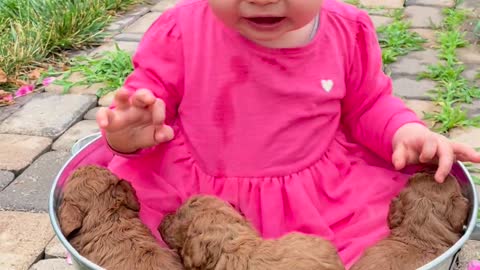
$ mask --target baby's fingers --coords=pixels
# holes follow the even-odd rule
[[[103,129],[107,129],[112,122],[114,115],[112,111],[108,108],[103,107],[101,108],[100,108],[96,115],[96,120],[99,127]]]
[[[435,176],[436,181],[442,183],[448,175],[450,172],[455,158],[453,150],[449,142],[444,142],[440,141],[438,145],[438,151],[437,153],[439,162],[438,164],[438,168],[436,173]]]
[[[158,126],[163,125],[163,124],[165,120],[165,103],[160,99],[156,99],[156,100],[152,107],[152,121],[154,125]]]
[[[431,161],[434,159],[437,152],[437,149],[438,141],[433,139],[427,139],[423,145],[422,150],[422,151],[419,157],[419,161],[422,163],[426,163]]]
[[[408,160],[407,150],[403,144],[399,144],[394,150],[394,152],[392,158],[392,162],[394,166],[397,170],[400,170],[404,168],[405,167]]]
[[[140,108],[146,108],[154,104],[156,99],[154,95],[148,90],[144,89],[139,89],[141,90],[136,91],[132,97],[132,105],[133,105]]]
[[[453,150],[455,154],[457,160],[461,161],[468,162],[480,163],[480,154],[471,147],[467,145],[459,143],[452,143]]]
[[[157,144],[165,142],[172,140],[174,136],[174,132],[172,128],[170,126],[166,125],[162,125],[162,126],[156,129],[155,132],[154,137],[155,141]]]
[[[130,92],[127,90],[123,88],[121,89],[115,93],[114,102],[115,108],[121,110],[128,109],[126,108],[130,107],[130,102],[129,100],[130,96]]]

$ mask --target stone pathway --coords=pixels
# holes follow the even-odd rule
[[[72,269],[65,261],[65,250],[54,236],[47,213],[48,194],[55,176],[70,155],[69,150],[75,141],[87,135],[98,131],[95,121],[95,113],[100,106],[108,106],[112,98],[112,93],[97,101],[95,93],[100,86],[96,85],[88,88],[78,87],[69,94],[61,95],[58,88],[51,86],[43,93],[37,93],[20,98],[14,106],[0,108],[0,270],[45,269]],[[441,8],[453,6],[455,0],[409,0],[406,5],[405,12],[412,24],[412,30],[429,40],[424,51],[415,52],[401,58],[391,66],[395,94],[405,99],[408,105],[422,117],[422,112],[430,112],[435,108],[426,94],[435,85],[431,80],[416,81],[416,75],[425,69],[427,65],[437,62],[437,53],[433,47],[435,43],[434,26],[442,21]],[[163,11],[174,4],[176,0],[153,0],[151,4],[146,4],[132,10],[110,25],[108,29],[114,37],[88,54],[94,55],[104,51],[114,49],[115,42],[123,49],[133,53],[146,29]],[[480,65],[480,54],[477,48],[470,47],[460,50],[460,57],[467,65],[466,76],[473,81],[475,71]],[[476,147],[480,147],[480,129],[475,128],[452,131],[451,136],[454,140],[468,143]],[[359,0],[362,5],[372,7],[402,8],[405,0]],[[463,262],[480,256],[479,242],[470,241],[461,256]],[[388,24],[393,20],[383,15],[385,13],[378,10],[370,14],[376,26]],[[466,0],[460,7],[480,11],[479,0]],[[471,115],[480,115],[480,108],[477,104],[465,107]]]

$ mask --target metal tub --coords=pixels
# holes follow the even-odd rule
[[[49,198],[49,216],[55,233],[62,244],[70,254],[72,258],[72,262],[76,269],[90,269],[92,270],[103,269],[79,254],[70,244],[60,230],[59,222],[56,212],[62,197],[62,190],[66,180],[72,171],[77,167],[88,164],[95,164],[103,166],[107,166],[108,162],[112,159],[113,155],[106,149],[102,139],[100,133],[96,133],[79,140],[72,148],[72,156],[66,163],[57,175],[52,186]],[[480,224],[477,224],[478,201],[478,197],[475,185],[468,171],[462,163],[457,162],[452,169],[452,174],[457,178],[463,189],[464,193],[471,202],[471,207],[465,231],[463,235],[451,248],[431,262],[417,269],[418,270],[446,270],[453,269],[458,253],[465,244],[467,240],[480,240]]]

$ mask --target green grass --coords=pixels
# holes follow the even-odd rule
[[[132,58],[128,52],[119,49],[117,45],[115,51],[108,51],[99,56],[100,57],[93,58],[82,56],[76,57],[71,60],[71,68],[61,76],[61,79],[57,79],[52,83],[63,86],[64,93],[68,93],[71,87],[82,85],[88,86],[97,83],[104,83],[106,86],[98,90],[97,96],[101,97],[112,91],[117,89],[122,86],[125,79],[133,70]],[[73,83],[68,80],[71,74],[79,71],[86,79]],[[59,75],[58,73],[50,72],[49,76],[54,75]]]
[[[437,40],[439,44],[439,55],[440,62],[434,65],[430,65],[427,71],[421,74],[418,78],[427,78],[436,82],[436,87],[432,92],[432,97],[434,101],[440,108],[438,112],[425,114],[425,119],[433,122],[435,130],[441,133],[447,133],[452,129],[457,127],[476,126],[480,125],[480,118],[469,119],[468,114],[460,107],[464,103],[470,103],[475,99],[480,98],[480,89],[472,85],[462,74],[465,68],[463,64],[458,60],[456,52],[457,48],[466,47],[468,43],[465,38],[465,34],[459,30],[467,17],[466,11],[453,8],[443,10],[445,17],[437,35]]]
[[[102,31],[111,20],[115,12],[126,8],[138,0],[0,0],[0,68],[12,79],[20,78],[24,74],[54,54],[69,49],[81,49],[85,46],[99,44],[103,39],[105,35]],[[0,88],[9,88],[1,84]]]
[[[480,19],[476,24],[476,25],[474,29],[474,34],[478,40],[479,38],[480,40]]]
[[[360,6],[360,4],[359,0],[346,0],[343,2],[356,6]]]
[[[385,65],[391,64],[397,60],[398,56],[402,56],[414,51],[423,50],[422,45],[427,41],[416,33],[409,30],[409,23],[403,20],[404,15],[402,10],[396,10],[392,15],[394,21],[388,25],[379,27],[377,31],[379,42],[382,49],[382,60]]]

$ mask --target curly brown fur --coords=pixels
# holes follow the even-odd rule
[[[138,216],[139,208],[134,190],[128,182],[119,179],[107,169],[95,166],[83,166],[74,171],[67,181],[63,193],[63,197],[58,212],[59,219],[62,232],[77,251],[83,256],[106,269],[153,269],[157,270],[166,269],[172,270],[183,269],[180,258],[174,251],[161,247],[157,242],[149,230],[141,221]]]
[[[391,202],[388,220],[391,231],[389,236],[367,250],[359,260],[350,270],[372,270],[376,269],[395,270],[407,270],[416,269],[430,262],[448,249],[461,237],[469,210],[469,202],[462,194],[461,189],[456,179],[450,175],[443,184],[436,183],[431,173],[418,173],[411,178],[406,188]]]
[[[328,270],[336,270],[345,269],[333,245],[322,239],[297,233],[292,233],[275,240],[263,240],[250,223],[230,205],[212,196],[194,196],[182,205],[175,214],[167,215],[159,228],[161,234],[165,242],[172,248],[178,250],[183,260],[186,269],[205,270],[269,270],[273,269],[280,270],[311,270],[315,269]]]

